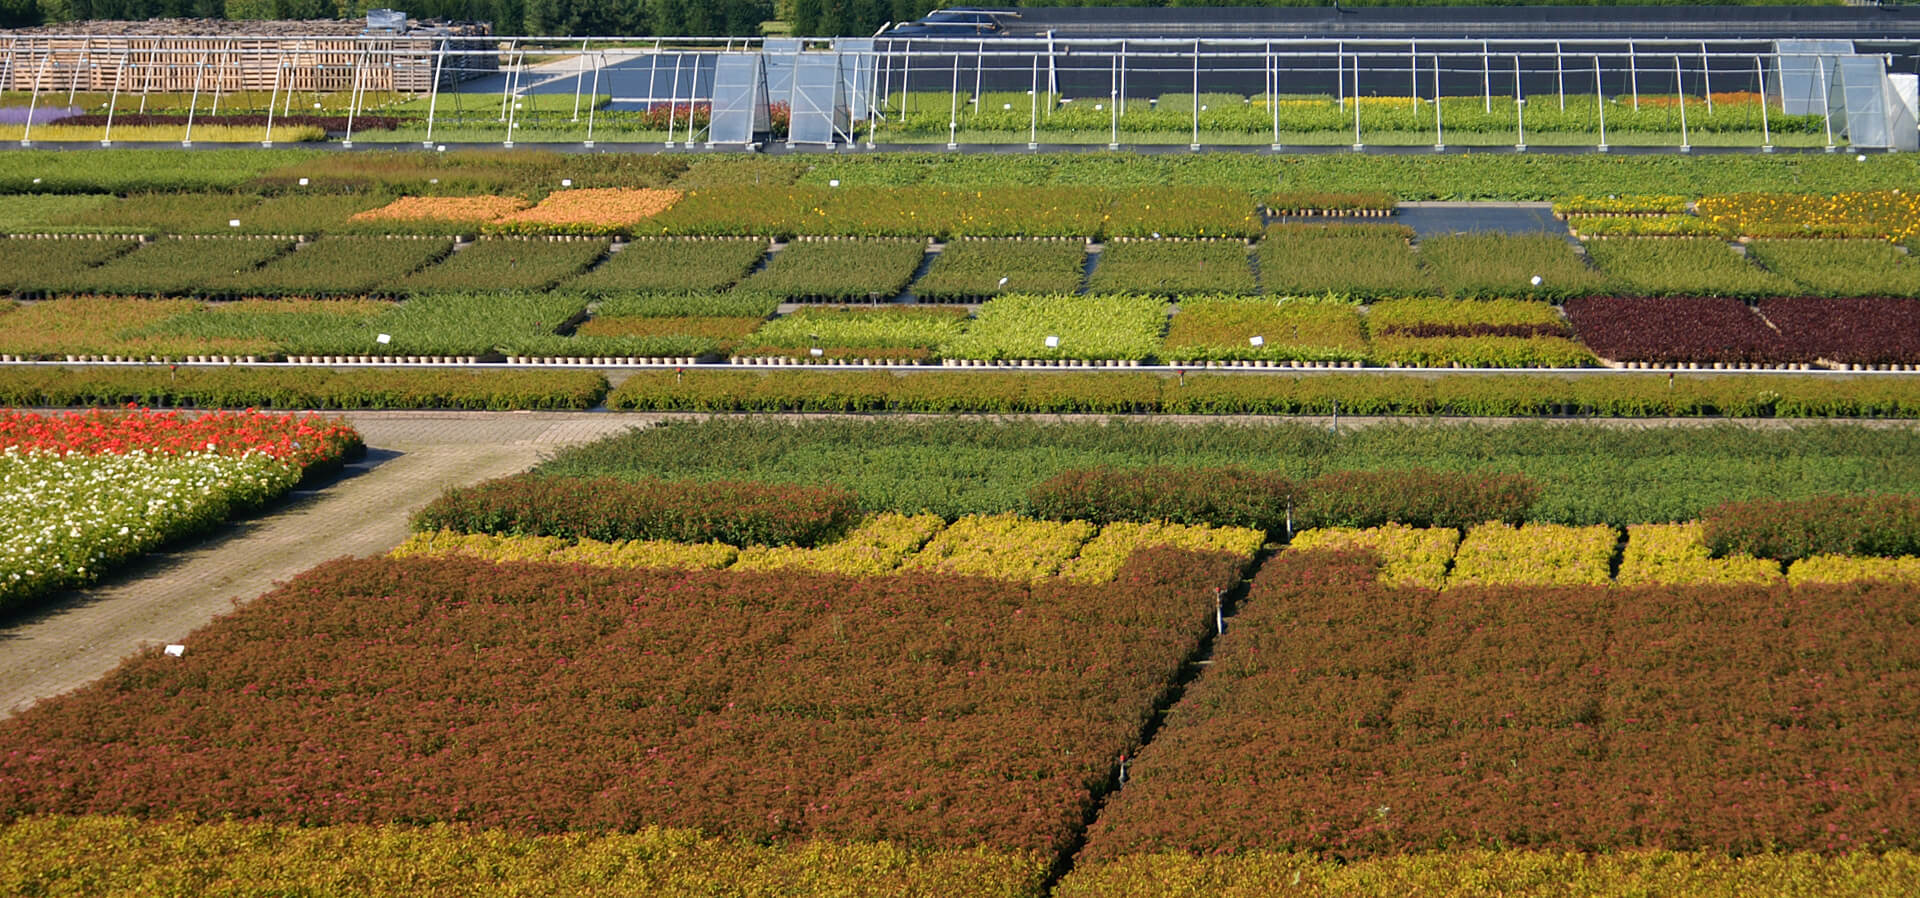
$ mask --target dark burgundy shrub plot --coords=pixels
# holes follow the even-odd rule
[[[1601,357],[1609,360],[1663,363],[1779,363],[1813,361],[1812,357],[1794,353],[1785,340],[1741,300],[1726,298],[1674,298],[1590,297],[1569,299],[1564,306],[1578,338]]]
[[[1707,545],[1717,556],[1740,553],[1790,562],[1819,554],[1882,556],[1920,555],[1920,495],[1875,495],[1871,496],[1829,496],[1792,500],[1766,499],[1727,503],[1714,507],[1702,515]]]
[[[1211,624],[1215,589],[1236,583],[1242,563],[1230,556],[1159,549],[1134,554],[1113,584],[1021,584],[951,576],[841,577],[790,573],[674,572],[451,560],[340,560],[317,568],[186,638],[183,658],[146,650],[94,685],[39,704],[0,726],[0,821],[31,814],[95,814],[256,820],[303,824],[452,821],[529,832],[677,826],[748,839],[887,839],[915,845],[1057,852],[1068,844],[1120,754],[1130,751],[1154,705]]]
[[[447,492],[415,516],[415,529],[596,539],[604,541],[652,539],[697,543],[715,541],[738,545],[814,545],[832,540],[860,519],[856,496],[841,488],[743,482],[683,482],[563,477],[519,474]]]
[[[1836,299],[1808,298],[1778,298],[1761,301],[1759,311],[1780,330],[1795,355],[1858,365],[1909,364],[1920,362],[1920,300],[1892,298]]]
[[[1354,858],[1477,847],[1588,851],[1648,848],[1729,851],[1877,851],[1920,846],[1920,587],[1882,583],[1814,587],[1478,588],[1434,592],[1377,586],[1371,557],[1290,551],[1269,561],[1218,647],[1213,664],[1188,690],[1091,831],[1084,863],[1140,852],[1309,851]]]

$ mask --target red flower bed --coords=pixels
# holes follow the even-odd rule
[[[315,415],[269,414],[251,410],[187,414],[177,411],[158,412],[130,406],[124,411],[89,410],[84,412],[44,414],[0,410],[0,447],[16,446],[26,450],[87,454],[120,454],[136,451],[166,454],[212,450],[232,456],[252,451],[295,462],[303,468],[338,464],[364,447],[358,434],[344,422]]]
[[[1311,851],[1351,858],[1470,847],[1602,851],[1634,847],[1726,851],[1874,851],[1920,847],[1920,636],[1913,613],[1920,588],[1882,583],[1840,587],[1478,588],[1435,593],[1375,585],[1371,558],[1301,551],[1268,562],[1205,673],[1188,691],[1091,832],[1082,864],[1136,852]]]
[[[1211,624],[1215,588],[1235,583],[1241,562],[1228,556],[1157,549],[1136,553],[1113,584],[1023,584],[935,575],[862,578],[775,573],[637,571],[466,560],[338,560],[314,569],[185,639],[183,658],[146,650],[92,686],[43,702],[0,724],[0,821],[41,813],[244,819],[303,824],[458,821],[525,832],[676,826],[749,839],[882,839],[936,848],[981,845],[1054,854],[1069,844],[1120,755],[1131,750],[1154,705]]]
[[[1785,339],[1741,301],[1729,298],[1676,298],[1588,297],[1569,299],[1564,306],[1578,338],[1601,357],[1609,360],[1666,363],[1709,362],[1749,363],[1813,362],[1813,357],[1793,351]]]
[[[1795,355],[1852,364],[1909,364],[1920,362],[1920,300],[1892,298],[1831,299],[1813,298],[1781,298],[1761,301],[1759,311],[1781,331]]]
[[[860,519],[857,497],[842,488],[744,482],[680,482],[519,474],[448,492],[418,514],[414,522],[416,529],[602,540],[660,539],[681,542],[722,542],[734,545],[812,546],[833,540]]]

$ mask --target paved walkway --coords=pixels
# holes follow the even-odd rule
[[[658,419],[647,414],[374,412],[347,414],[369,445],[368,457],[319,490],[298,492],[254,518],[231,525],[212,538],[183,549],[150,557],[96,588],[70,594],[35,612],[0,619],[0,717],[10,716],[41,698],[67,691],[103,675],[142,645],[179,641],[220,613],[327,559],[380,554],[406,539],[409,516],[447,488],[523,470],[560,445],[588,441]]]

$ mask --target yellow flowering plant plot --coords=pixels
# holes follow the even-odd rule
[[[737,570],[765,570],[800,569],[858,576],[878,575],[892,572],[910,555],[920,549],[947,525],[938,515],[908,515],[890,512],[874,516],[836,542],[816,548],[752,546],[741,550],[733,567]]]
[[[735,547],[718,543],[694,544],[652,540],[605,542],[586,538],[576,542],[561,538],[533,536],[501,536],[438,531],[418,533],[389,554],[394,558],[462,556],[497,562],[547,562],[635,568],[721,569],[731,565],[739,552]]]
[[[1341,527],[1309,529],[1296,534],[1289,545],[1296,550],[1321,549],[1370,549],[1383,560],[1379,578],[1384,583],[1397,586],[1417,586],[1439,590],[1446,585],[1447,571],[1460,542],[1460,531],[1449,527],[1418,528],[1396,523],[1365,529]]]
[[[1078,556],[1065,564],[1060,571],[1061,577],[1088,583],[1105,583],[1114,579],[1129,557],[1138,550],[1158,546],[1169,546],[1187,550],[1229,553],[1251,561],[1264,544],[1265,534],[1252,528],[1187,525],[1164,522],[1117,522],[1104,527],[1099,534],[1081,548]]]
[[[1527,524],[1517,527],[1496,521],[1474,526],[1460,545],[1448,583],[1449,587],[1475,585],[1609,585],[1611,561],[1620,535],[1610,526],[1577,527],[1551,524]]]
[[[1017,581],[1035,581],[1054,576],[1094,534],[1094,525],[1081,521],[1036,521],[1009,514],[962,517],[930,540],[924,549],[904,561],[902,570],[928,570]]]
[[[1818,555],[1793,562],[1787,572],[1787,581],[1793,585],[1820,583],[1842,583],[1875,580],[1920,583],[1920,557],[1877,557],[1826,555]]]
[[[1619,585],[1767,584],[1779,581],[1783,575],[1778,561],[1743,555],[1714,559],[1705,543],[1703,524],[1696,522],[1686,523],[1629,525],[1627,541],[1616,580]]]

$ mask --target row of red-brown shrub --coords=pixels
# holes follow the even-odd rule
[[[1065,471],[1031,488],[1027,498],[1033,513],[1040,518],[1097,522],[1166,520],[1178,523],[1247,527],[1278,535],[1287,530],[1334,526],[1367,527],[1393,522],[1417,526],[1464,527],[1487,521],[1521,522],[1540,495],[1540,485],[1525,476],[1416,469],[1392,471],[1334,471],[1298,483],[1275,473],[1235,468],[1100,468]]]
[[[1438,592],[1375,583],[1376,560],[1362,554],[1287,552],[1266,563],[1203,674],[1131,767],[1131,780],[1094,824],[1081,864],[1151,852],[1309,851],[1349,859],[1475,847],[1595,852],[1640,848],[1734,852],[1911,850],[1920,845],[1920,783],[1920,633],[1913,616],[1920,585],[1883,583],[1836,586],[1461,588]]]
[[[1742,300],[1723,297],[1697,298],[1583,297],[1568,299],[1564,307],[1578,338],[1603,359],[1659,363],[1778,363],[1815,361],[1812,355],[1796,349]]]
[[[520,474],[448,491],[415,516],[415,529],[615,541],[649,539],[699,543],[716,541],[735,545],[812,546],[833,540],[855,524],[861,515],[856,496],[841,488],[746,482],[674,482],[650,479],[630,480]]]
[[[183,639],[183,657],[145,649],[95,684],[43,702],[0,724],[0,823],[33,814],[102,814],[306,824],[456,822],[523,832],[631,831],[655,824],[750,840],[883,840],[921,847],[986,846],[1058,859],[1181,668],[1211,627],[1216,590],[1237,583],[1244,563],[1233,556],[1158,548],[1135,553],[1111,584],[1019,583],[929,573],[861,578],[793,572],[631,570],[547,564],[494,564],[471,559],[345,559],[321,565]]]
[[[1727,503],[1714,507],[1703,515],[1706,542],[1715,555],[1742,554],[1788,561],[1824,554],[1891,556],[1920,555],[1920,496],[1895,494],[1859,496],[1826,496],[1801,499],[1764,499]]]

